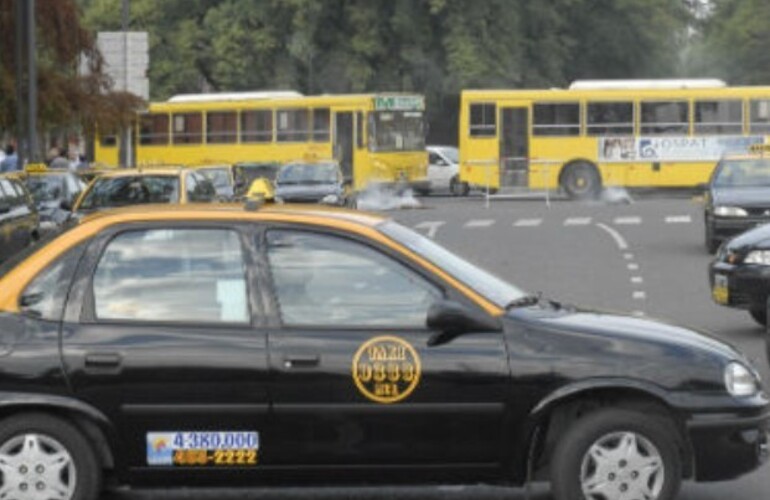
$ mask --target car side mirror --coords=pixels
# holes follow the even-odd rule
[[[466,333],[497,332],[503,330],[499,318],[492,317],[484,313],[473,310],[455,301],[442,300],[430,305],[427,316],[427,327],[435,332],[428,341],[428,346],[440,345]]]
[[[72,211],[73,204],[70,200],[64,199],[60,201],[59,208],[62,210],[68,211]]]
[[[435,165],[444,167],[449,165],[445,160],[440,158],[436,161]]]

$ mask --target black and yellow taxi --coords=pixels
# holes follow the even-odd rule
[[[40,217],[40,225],[43,232],[56,230],[69,219],[74,203],[86,187],[86,183],[75,173],[65,169],[51,169],[42,164],[30,164],[25,167],[25,183],[33,198]]]
[[[766,457],[770,406],[755,369],[742,354],[722,342],[687,329],[635,317],[603,314],[531,296],[401,225],[372,214],[321,207],[204,205],[134,206],[98,212],[25,256],[15,268],[0,268],[0,489],[9,498],[48,498],[90,500],[98,497],[103,478],[137,487],[152,485],[236,485],[415,482],[520,484],[542,477],[550,478],[555,500],[586,498],[671,500],[684,477],[704,481],[731,479],[759,467]]]
[[[153,204],[181,204],[210,202],[217,199],[217,192],[211,180],[198,170],[175,166],[154,166],[145,168],[129,169],[117,169],[103,173],[95,178],[77,200],[73,208],[73,213],[79,218],[86,214],[99,210],[130,205]]]
[[[0,261],[7,259],[39,238],[40,233],[39,222],[39,216],[32,198],[20,177],[14,174],[0,175]]]

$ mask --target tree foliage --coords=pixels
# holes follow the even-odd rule
[[[149,31],[151,43],[150,76],[152,99],[164,99],[175,93],[264,89],[293,89],[308,93],[333,93],[375,91],[412,91],[426,94],[434,123],[450,121],[445,104],[454,100],[461,89],[489,87],[507,88],[564,86],[574,79],[678,76],[681,72],[681,56],[694,15],[688,5],[693,0],[430,0],[131,0],[131,29]],[[85,24],[95,30],[117,29],[120,25],[120,0],[79,0],[85,12]]]
[[[102,70],[103,61],[96,47],[93,33],[82,26],[79,8],[74,0],[37,0],[35,12],[39,126],[43,129],[85,127],[86,131],[98,125],[112,127],[126,122],[142,101],[131,94],[110,92],[111,83]],[[15,130],[17,123],[16,115],[15,28],[14,0],[0,0],[0,38],[4,50],[0,54],[0,130]]]

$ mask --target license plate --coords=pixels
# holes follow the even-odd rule
[[[243,466],[256,465],[258,461],[259,439],[258,432],[247,431],[173,432],[151,432],[147,434],[147,461],[149,466]]]
[[[714,278],[714,283],[712,293],[713,298],[717,303],[722,304],[728,304],[729,299],[728,278],[726,275],[716,274]]]

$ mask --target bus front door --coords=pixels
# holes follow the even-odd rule
[[[500,187],[515,186],[525,187],[529,185],[529,146],[528,142],[529,116],[528,107],[502,107],[501,112],[500,167]]]
[[[335,112],[334,143],[334,158],[340,165],[345,181],[353,181],[353,165],[354,139],[353,134],[354,130],[353,121],[353,112]]]

